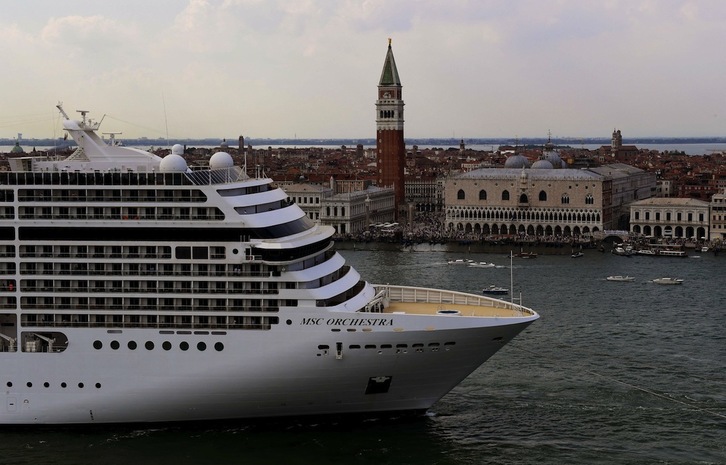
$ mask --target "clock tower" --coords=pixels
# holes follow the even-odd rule
[[[396,213],[398,218],[399,211],[405,204],[404,171],[406,154],[404,139],[404,103],[402,99],[402,87],[396,66],[391,45],[391,38],[389,44],[378,87],[378,98],[376,102],[376,117],[377,135],[376,139],[377,171],[377,184],[381,187],[393,187],[395,194]]]

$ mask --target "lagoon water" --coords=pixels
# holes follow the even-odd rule
[[[588,250],[583,258],[573,259],[567,255],[538,257],[532,260],[514,259],[512,272],[516,294],[542,317],[434,406],[427,416],[408,420],[394,419],[305,422],[199,424],[187,426],[17,429],[0,429],[0,464],[10,464],[374,464],[726,464],[726,255],[694,254],[689,258],[620,257]],[[435,251],[402,252],[345,250],[341,252],[369,281],[449,288],[478,294],[488,284],[510,286],[510,259],[504,255],[447,253]],[[459,257],[496,263],[498,268],[471,268],[446,263]],[[684,278],[683,286],[659,286],[649,281],[662,275]],[[615,274],[635,276],[632,283],[608,282],[604,277]]]

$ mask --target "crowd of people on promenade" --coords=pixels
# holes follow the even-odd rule
[[[593,236],[533,235],[521,233],[515,234],[483,234],[479,232],[447,229],[442,213],[422,212],[416,214],[413,224],[398,225],[384,228],[372,226],[368,229],[355,234],[338,234],[335,238],[340,241],[399,243],[405,245],[411,245],[424,243],[435,244],[453,243],[468,244],[510,244],[552,247],[596,247],[598,243]],[[626,241],[640,248],[652,245],[655,241],[660,245],[672,247],[717,247],[722,244],[696,238],[656,238],[630,233]]]
[[[594,243],[592,237],[568,236],[557,235],[543,236],[524,234],[483,234],[479,232],[447,229],[442,213],[423,212],[417,214],[412,225],[409,224],[383,228],[372,226],[367,230],[354,234],[342,234],[336,235],[336,240],[342,240],[362,242],[383,242],[409,244],[428,243],[432,244],[453,242],[465,244],[477,243],[504,244],[525,244],[551,246],[573,245],[578,246]]]

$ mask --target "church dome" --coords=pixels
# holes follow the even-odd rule
[[[504,167],[507,168],[528,168],[530,164],[528,159],[524,156],[520,154],[514,154],[506,159]]]
[[[14,154],[25,153],[21,146],[20,147],[19,141],[16,141],[14,146],[10,151],[10,153]]]
[[[553,164],[549,161],[544,159],[539,159],[541,160],[538,160],[532,164],[531,169],[552,169],[554,168]]]
[[[550,151],[545,153],[543,159],[550,162],[553,167],[557,168],[561,168],[562,166],[562,161],[557,151]]]

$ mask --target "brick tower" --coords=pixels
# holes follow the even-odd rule
[[[378,98],[376,102],[377,148],[377,165],[378,171],[377,182],[380,187],[393,187],[395,191],[395,201],[397,218],[400,209],[404,207],[405,200],[404,177],[404,170],[406,153],[404,139],[404,103],[402,99],[402,87],[396,66],[391,45],[391,38],[389,44],[383,68],[378,86]]]

